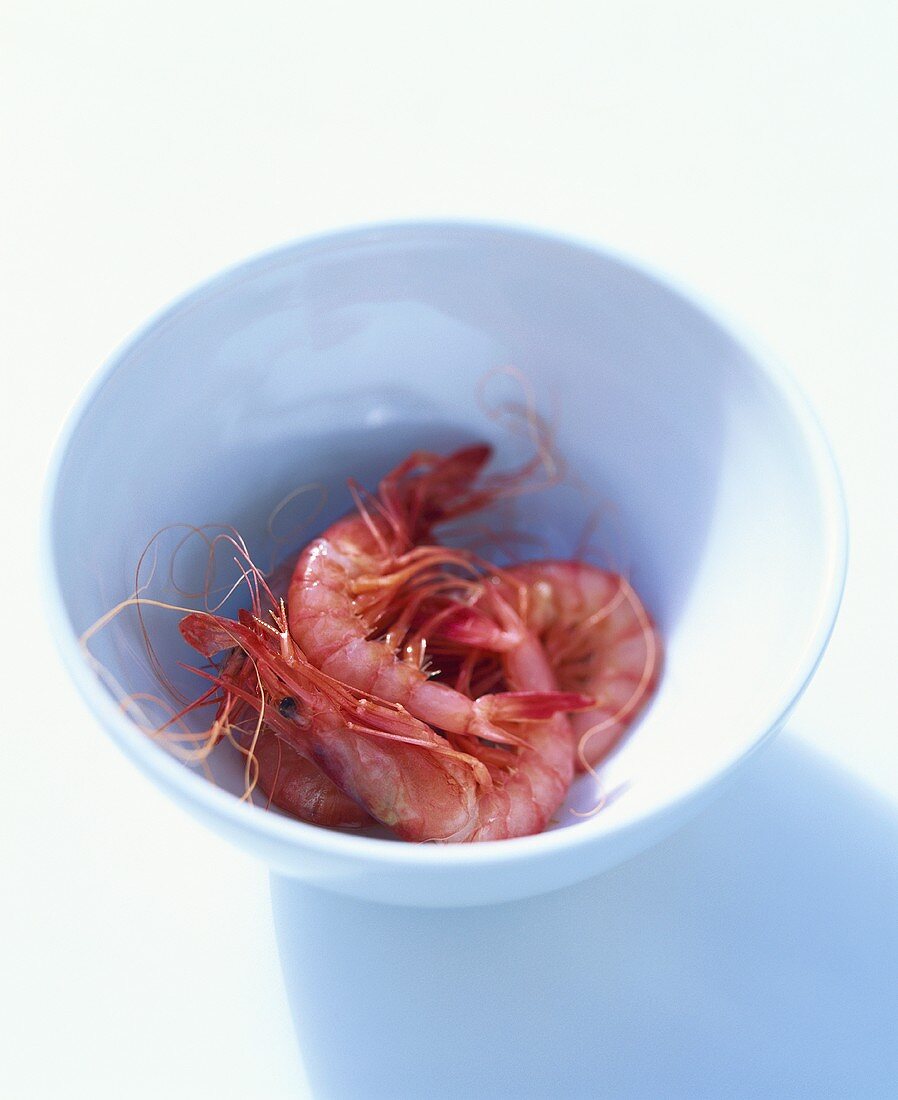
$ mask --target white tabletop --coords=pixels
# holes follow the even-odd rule
[[[35,531],[44,463],[63,416],[92,372],[130,331],[179,292],[244,256],[310,232],[365,221],[447,215],[522,221],[603,241],[675,273],[751,328],[793,368],[827,428],[844,475],[853,533],[844,611],[821,669],[781,740],[701,822],[613,875],[620,959],[654,941],[625,918],[627,905],[677,913],[671,944],[691,965],[641,969],[646,1010],[667,998],[687,1012],[676,1041],[644,1035],[632,1062],[661,1058],[655,1081],[618,1054],[605,1080],[609,1095],[798,1095],[824,1072],[834,1095],[888,1095],[898,1091],[893,1035],[898,1015],[898,844],[898,707],[896,701],[898,386],[896,382],[896,24],[890,3],[651,3],[333,4],[160,2],[10,3],[3,10],[5,166],[0,183],[6,482],[4,681],[3,903],[0,907],[0,1094],[13,1097],[307,1096],[275,953],[265,870],[199,827],[139,776],[97,728],[64,676],[43,626],[35,564]],[[725,956],[725,983],[710,960]]]

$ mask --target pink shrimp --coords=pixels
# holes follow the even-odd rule
[[[358,828],[372,823],[370,815],[341,790],[321,770],[319,766],[302,755],[287,740],[272,734],[269,730],[262,733],[252,750],[258,770],[258,785],[272,803],[298,819],[322,826],[336,828]]]
[[[443,583],[463,587],[458,571],[478,574],[471,554],[427,544],[434,525],[475,510],[515,487],[526,473],[500,476],[473,486],[492,450],[480,444],[443,456],[417,451],[381,481],[377,496],[367,503],[358,498],[359,510],[340,520],[306,547],[299,557],[288,592],[288,618],[291,634],[311,663],[329,675],[356,688],[399,704],[423,722],[446,732],[508,743],[506,724],[527,716],[519,693],[486,694],[475,700],[447,685],[435,682],[423,668],[427,643],[397,651],[405,631],[383,632],[383,610],[401,586],[415,585],[419,592],[433,592]],[[534,716],[552,702],[541,693],[533,694]],[[558,711],[581,705],[558,694],[554,708]],[[471,581],[471,592],[476,594],[477,581]]]
[[[207,613],[194,613],[182,619],[181,633],[192,646],[209,658],[235,644],[246,655],[257,675],[256,692],[228,675],[230,659],[212,679],[227,695],[252,706],[284,742],[304,757],[313,760],[334,783],[377,820],[392,828],[402,839],[456,841],[499,839],[541,830],[567,790],[574,763],[571,743],[558,737],[554,717],[560,695],[556,692],[507,694],[507,701],[517,700],[523,713],[512,716],[532,728],[527,749],[503,750],[508,758],[506,767],[454,749],[446,739],[398,705],[349,687],[311,665],[288,631],[284,609],[272,615],[274,627],[245,611],[236,623]],[[544,663],[541,669],[526,668],[523,675],[552,687],[552,673]],[[572,705],[583,705],[582,696],[567,696]],[[531,657],[542,660],[538,645]]]
[[[521,832],[537,833],[543,830],[566,796],[574,775],[576,742],[570,716],[564,713],[556,713],[542,721],[528,725],[528,748],[520,762],[506,779],[504,790],[518,822],[527,826]],[[487,587],[478,604],[491,607],[498,629],[493,638],[499,640],[501,664],[506,684],[513,690],[556,692],[561,686],[537,636],[501,597],[495,587]]]
[[[506,600],[513,602],[528,631],[536,636],[561,690],[581,692],[593,698],[593,706],[571,714],[569,721],[578,739],[579,768],[588,769],[607,755],[630,726],[654,693],[661,670],[662,648],[656,628],[633,589],[622,576],[581,562],[540,561],[521,564],[498,572],[476,602],[457,606],[438,622],[431,646],[438,653],[446,643],[469,650],[469,664],[480,662],[481,674],[484,653],[508,666],[510,637],[506,622],[498,611]]]
[[[646,706],[657,686],[662,664],[662,643],[654,623],[627,579],[583,562],[541,561],[521,564],[503,571],[508,583],[517,589],[518,613],[540,640],[562,690],[582,692],[595,698],[595,707],[572,715],[570,721],[579,740],[580,767],[592,766],[607,755]]]
[[[253,708],[230,688],[237,688],[242,695],[251,693],[257,682],[255,669],[243,650],[236,648],[231,651],[220,672],[221,696],[210,732],[213,742],[219,740],[226,728],[251,762],[249,774],[255,769],[255,782],[271,802],[295,817],[324,827],[357,828],[371,823],[370,816],[334,784],[311,759],[304,756],[285,740],[277,736],[273,723],[287,728],[294,703],[289,697],[282,700],[276,715],[261,724],[254,717],[248,728],[243,723],[244,716],[253,713]],[[210,622],[202,616],[182,622],[182,632],[190,644],[204,652],[210,647],[212,636]]]

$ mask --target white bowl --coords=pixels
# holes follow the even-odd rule
[[[364,228],[303,241],[241,265],[211,281],[155,318],[108,364],[86,393],[60,441],[49,479],[44,550],[52,622],[69,669],[93,712],[134,763],[202,821],[287,875],[366,899],[425,906],[489,903],[548,891],[600,872],[653,842],[691,815],[723,777],[782,725],[813,673],[832,629],[844,581],[847,527],[837,474],[821,430],[785,371],[704,305],[642,267],[591,246],[517,229],[472,224],[410,224]],[[529,503],[528,523],[545,534],[551,552],[569,556],[585,517],[597,508],[617,533],[617,558],[654,614],[666,640],[666,664],[658,695],[642,722],[603,768],[603,783],[618,794],[602,812],[583,819],[564,811],[560,826],[542,835],[475,845],[421,845],[328,831],[237,801],[241,779],[232,761],[219,765],[219,787],[175,759],[136,727],[82,657],[79,635],[133,588],[136,559],[153,533],[171,523],[231,522],[264,554],[266,518],[285,493],[301,483],[324,482],[331,492],[330,515],[339,513],[347,474],[370,482],[415,446],[438,448],[484,437],[497,444],[500,462],[512,459],[512,444],[477,402],[478,383],[489,369],[507,364],[521,370],[547,407],[558,407],[557,443],[593,495],[558,489]],[[151,688],[135,616],[121,615],[98,638],[94,652],[127,690]],[[151,620],[166,667],[189,657],[171,620]],[[189,550],[179,561],[183,581],[198,583],[202,556]],[[596,800],[591,778],[579,779],[570,804],[586,807]]]

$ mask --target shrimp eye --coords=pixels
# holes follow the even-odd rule
[[[278,705],[278,710],[281,716],[287,719],[294,719],[297,715],[298,709],[296,701],[291,696],[287,696],[282,699]]]

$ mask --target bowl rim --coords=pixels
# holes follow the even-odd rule
[[[783,724],[816,671],[832,633],[844,592],[848,553],[848,521],[844,491],[831,446],[812,407],[790,372],[769,350],[708,299],[651,264],[596,241],[545,228],[493,220],[440,218],[378,222],[322,231],[277,246],[233,264],[195,286],[152,315],[140,328],[121,343],[87,382],[67,416],[53,448],[45,480],[40,523],[40,559],[46,614],[62,660],[91,711],[135,765],[176,800],[238,833],[246,833],[278,846],[344,860],[432,871],[518,862],[599,843],[611,843],[614,836],[640,828],[648,831],[682,807],[696,802],[756,752]],[[292,260],[301,253],[423,235],[497,237],[559,247],[600,258],[650,282],[704,316],[746,351],[754,368],[767,380],[786,410],[810,460],[815,479],[825,540],[817,615],[792,676],[759,725],[756,739],[723,766],[643,813],[610,821],[604,813],[571,826],[531,836],[458,845],[412,844],[322,828],[244,803],[185,765],[145,735],[120,708],[83,657],[77,637],[67,615],[55,562],[53,526],[60,477],[71,441],[92,402],[132,352],[157,329],[221,290]]]

